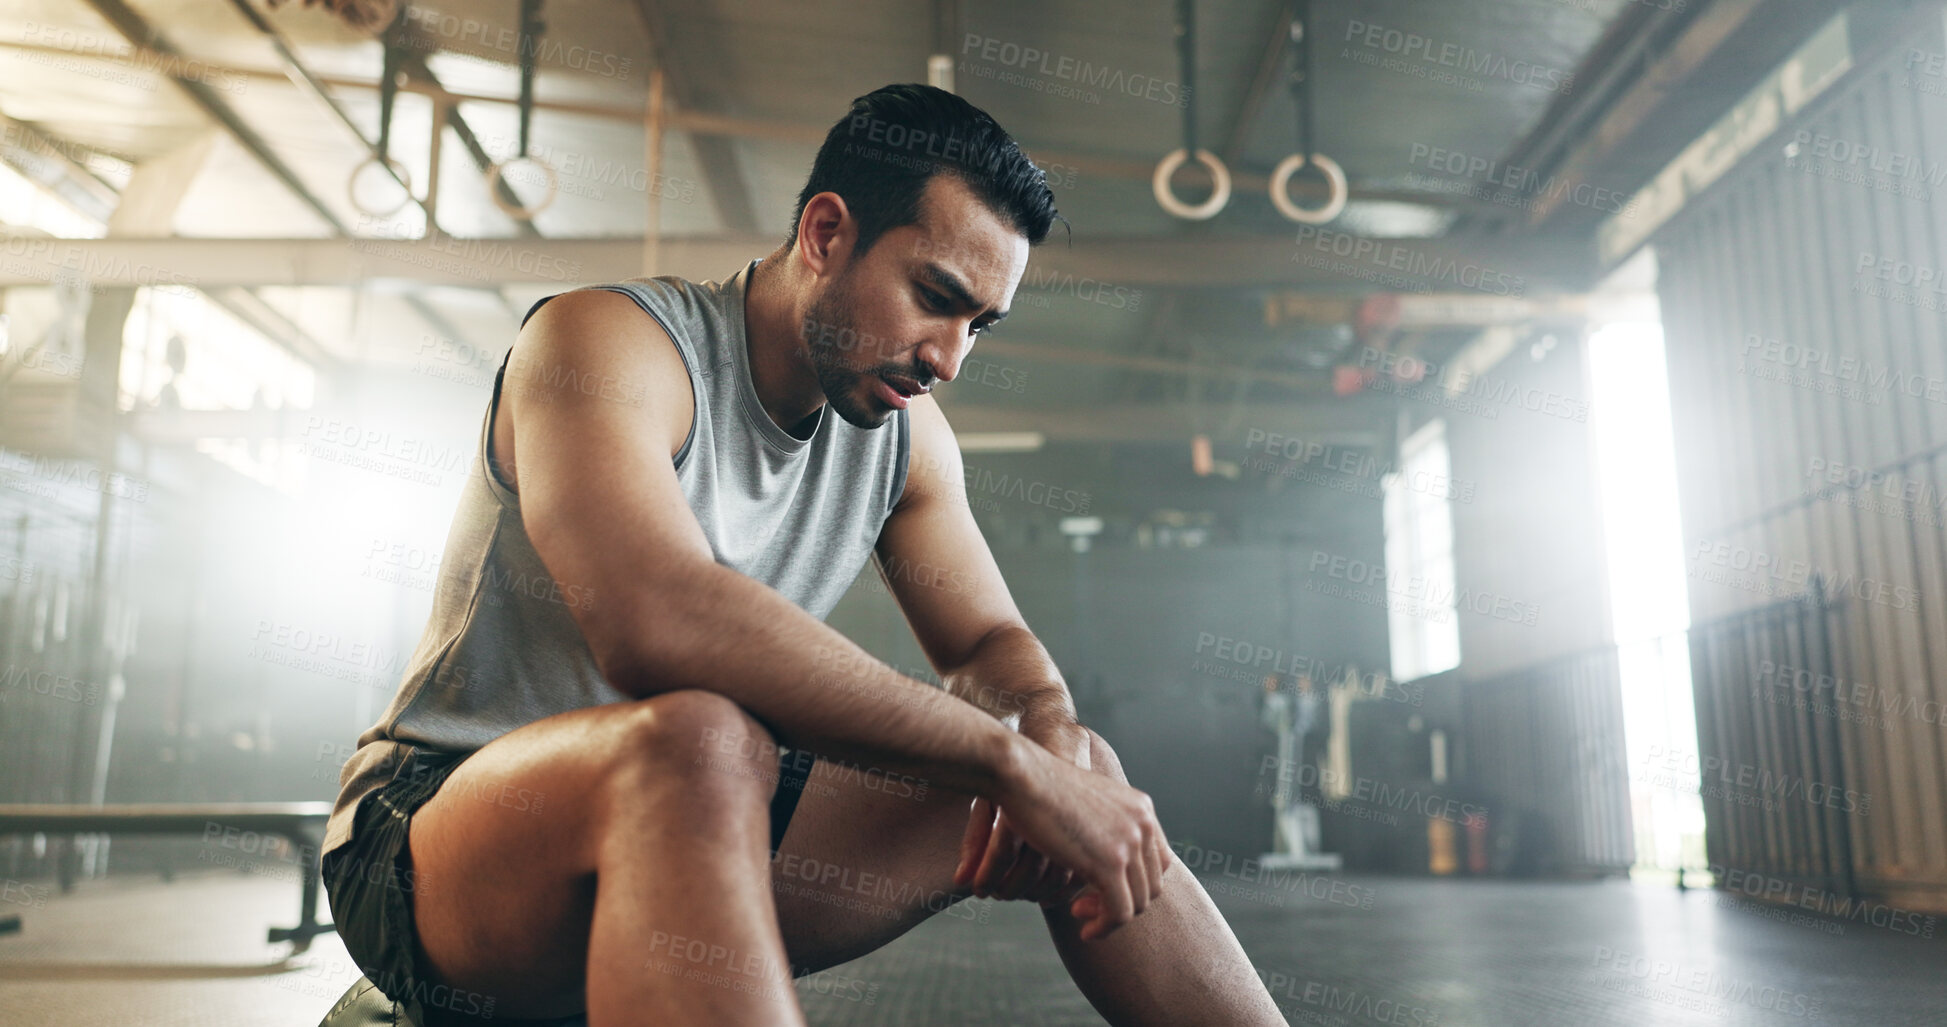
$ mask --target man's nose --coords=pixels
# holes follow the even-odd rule
[[[928,371],[942,383],[951,382],[957,375],[972,339],[957,343],[930,342],[920,348],[919,358],[922,369]],[[922,380],[923,385],[931,384]]]

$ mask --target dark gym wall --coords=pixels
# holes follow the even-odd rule
[[[1303,587],[1313,552],[1323,549],[1375,562],[1382,558],[1378,502],[1337,489],[1309,486],[1272,491],[1265,477],[1246,470],[1233,479],[1191,476],[1187,446],[1112,457],[1095,448],[1053,447],[1037,454],[969,455],[969,476],[977,483],[1021,478],[1088,495],[1090,514],[1104,517],[1104,532],[1081,554],[1058,532],[1062,511],[1008,497],[1006,487],[969,497],[1014,599],[1055,660],[1076,699],[1081,719],[1116,746],[1132,783],[1151,792],[1171,839],[1253,858],[1270,847],[1270,814],[1258,790],[1261,762],[1276,742],[1259,720],[1258,692],[1265,672],[1300,667],[1386,669],[1386,625],[1383,607],[1333,599]],[[869,568],[827,622],[901,671],[931,673],[897,607]],[[1210,510],[1215,516],[1198,546],[1162,545],[1157,527],[1171,510]],[[1271,650],[1270,659],[1243,664],[1219,661],[1217,639]],[[1148,549],[1138,528],[1150,524]]]
[[[1484,377],[1477,394],[1495,399],[1481,405],[1490,417],[1470,406],[1445,414],[1454,477],[1472,498],[1453,503],[1455,566],[1459,586],[1473,591],[1478,609],[1458,613],[1463,670],[1468,679],[1483,679],[1607,645],[1611,640],[1606,601],[1606,573],[1588,414],[1590,403],[1582,347],[1573,333],[1565,330],[1537,361],[1530,345],[1520,345]]]

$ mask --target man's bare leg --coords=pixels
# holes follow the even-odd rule
[[[1191,871],[1171,852],[1171,868],[1163,875],[1162,892],[1141,915],[1103,940],[1083,941],[1079,935],[1081,923],[1062,908],[1043,908],[1043,915],[1065,967],[1091,1004],[1112,1024],[1245,1025],[1283,1025],[1287,1023],[1253,968],[1232,931]],[[1104,740],[1092,731],[1091,767],[1126,783],[1119,761]]]
[[[767,880],[769,799],[775,786],[776,758],[763,728],[725,697],[701,691],[678,691],[639,701],[586,708],[536,721],[494,740],[467,759],[413,818],[409,841],[415,870],[413,905],[423,967],[433,982],[495,998],[495,1018],[566,1015],[585,1007],[591,1027],[648,1024],[802,1025]],[[526,803],[499,801],[526,788]]]
[[[604,829],[587,967],[587,1011],[590,1024],[700,1024],[802,1025],[775,908],[765,884],[769,859],[769,804],[777,779],[777,754],[767,733],[726,699],[711,697],[736,715],[692,717],[654,741],[674,750],[675,761],[641,760],[629,763],[612,784],[640,801],[617,802]],[[669,735],[689,745],[670,745]]]
[[[788,951],[798,968],[820,969],[860,956],[886,944],[969,893],[952,885],[972,796],[930,787],[920,799],[911,783],[848,772],[821,760],[812,773],[773,866],[773,887]],[[1230,1027],[1286,1024],[1234,936],[1191,872],[1172,854],[1173,868],[1163,876],[1163,891],[1143,913],[1104,940],[1081,941],[1078,923],[1063,910],[1043,911],[1061,959],[1085,996],[1110,1023],[1135,1027],[1206,1024]],[[1122,781],[1121,767],[1106,743],[1092,732],[1092,767]],[[896,911],[889,907],[896,894],[910,899]]]
[[[414,818],[411,842],[417,884],[413,898],[423,964],[435,982],[495,997],[497,1018],[565,1015],[586,1007],[591,1027],[628,1023],[804,1023],[788,988],[726,987],[722,970],[735,957],[733,984],[765,985],[767,967],[819,970],[877,949],[969,893],[951,883],[972,796],[819,760],[770,871],[773,893],[744,885],[762,881],[774,763],[759,727],[725,698],[706,693],[676,692],[635,703],[593,707],[535,721],[488,744],[466,761]],[[1079,987],[1102,1014],[1116,1024],[1282,1023],[1233,937],[1191,875],[1179,862],[1146,912],[1105,940],[1081,942],[1065,913],[1048,914],[1057,949]],[[685,981],[650,964],[709,964],[718,945],[716,982]],[[510,787],[531,789],[542,799],[539,813],[485,800]],[[1092,765],[1120,778],[1120,766],[1097,736]]]
[[[821,970],[874,951],[941,911],[956,916],[972,915],[969,907],[952,908],[972,890],[955,888],[952,881],[959,839],[965,830],[972,796],[923,781],[841,766],[821,758],[813,767],[771,868],[774,903],[792,964],[800,973]]]

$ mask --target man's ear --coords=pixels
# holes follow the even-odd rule
[[[844,200],[834,192],[827,191],[816,194],[808,200],[801,216],[797,241],[798,248],[807,268],[819,276],[834,275],[841,271],[849,260],[857,237],[857,225]]]

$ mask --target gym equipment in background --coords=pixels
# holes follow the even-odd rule
[[[1194,0],[1179,0],[1179,14],[1177,28],[1183,102],[1184,145],[1164,156],[1158,163],[1152,176],[1152,189],[1158,203],[1168,213],[1187,220],[1206,220],[1217,215],[1228,203],[1231,192],[1231,175],[1219,156],[1196,145],[1195,100],[1194,78],[1195,65]],[[1191,157],[1206,168],[1212,176],[1212,194],[1200,204],[1186,204],[1174,194],[1170,177]]]

